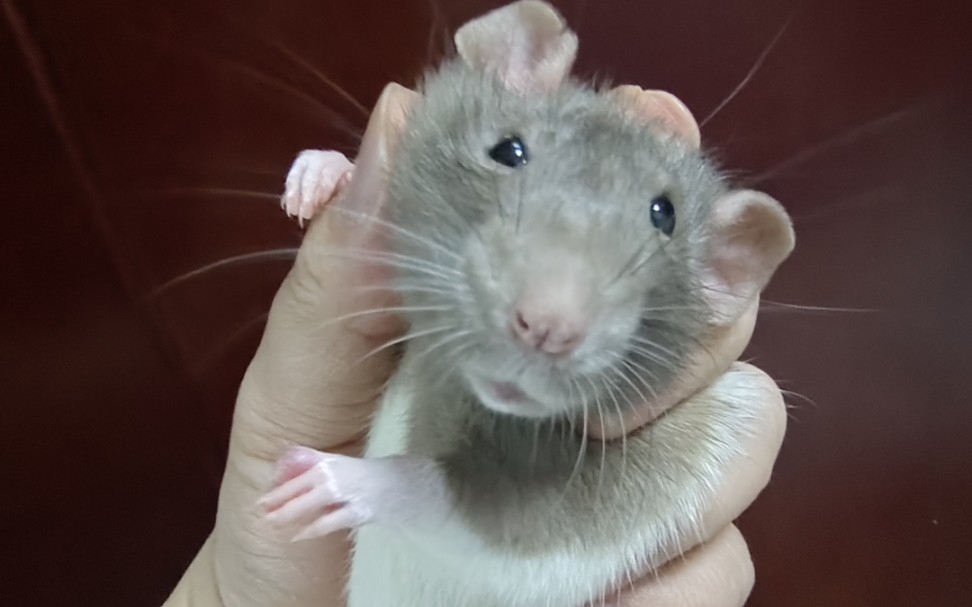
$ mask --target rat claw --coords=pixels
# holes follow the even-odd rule
[[[333,505],[333,499],[326,487],[318,487],[294,498],[284,503],[279,507],[265,515],[266,522],[278,527],[288,526],[306,519],[312,515],[316,516],[320,515],[321,511]]]
[[[319,484],[319,480],[309,473],[305,473],[283,484],[264,495],[257,503],[258,508],[268,515],[271,514],[286,505],[289,501],[297,499],[302,495],[311,491]]]
[[[310,220],[325,205],[334,198],[337,194],[349,181],[353,164],[342,154],[336,151],[306,150],[300,153],[289,170],[285,185],[285,191],[281,204],[289,216],[296,216],[302,227],[306,220]]]

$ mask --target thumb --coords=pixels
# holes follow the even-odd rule
[[[330,449],[359,437],[365,430],[379,392],[390,375],[395,362],[390,348],[361,359],[403,330],[398,319],[385,313],[340,320],[349,314],[389,306],[389,293],[380,289],[388,277],[388,269],[353,252],[382,247],[383,232],[378,216],[385,202],[387,168],[392,146],[402,125],[407,105],[417,93],[393,84],[386,87],[376,105],[363,138],[351,183],[341,191],[336,200],[311,222],[292,269],[283,282],[273,302],[264,336],[243,380],[237,402],[231,441],[231,457],[234,445],[269,462],[293,443]]]

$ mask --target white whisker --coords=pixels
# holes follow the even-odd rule
[[[198,187],[187,187],[165,188],[140,192],[146,196],[155,197],[171,197],[193,195],[198,195],[222,197],[235,197],[256,198],[268,200],[279,201],[281,197],[281,194],[254,190],[235,188],[228,188],[202,186]]]
[[[647,380],[644,375],[656,382],[658,381],[656,376],[643,366],[629,360],[623,360],[622,363],[625,367],[631,371],[633,375],[641,381],[641,382],[651,394],[653,400],[650,402],[655,402],[658,400],[658,396],[657,392]]]
[[[329,256],[380,264],[403,270],[408,270],[429,276],[442,279],[443,285],[462,277],[462,274],[452,269],[422,260],[405,256],[377,251],[338,249],[333,249],[325,253]]]
[[[438,305],[434,306],[402,306],[384,307],[357,311],[329,319],[315,328],[322,329],[337,323],[356,318],[385,313],[390,314],[408,312],[437,311],[444,311],[452,309],[452,306],[444,305]]]
[[[358,110],[367,119],[370,115],[370,111],[360,102],[345,89],[331,79],[327,77],[321,72],[298,55],[282,45],[279,41],[273,41],[272,43],[275,48],[294,63],[303,68],[314,76]]]
[[[791,23],[796,13],[794,12],[787,19],[759,56],[742,80],[718,106],[707,115],[699,124],[699,129],[704,128],[707,123],[711,120],[735,98],[745,87],[752,79],[762,66],[773,49],[777,44]]]
[[[423,244],[445,255],[458,262],[464,262],[464,258],[448,248],[444,245],[434,241],[427,237],[422,236],[395,224],[371,215],[356,212],[336,206],[327,208],[327,212],[338,212],[359,219],[373,222],[379,225],[411,239],[417,243]]]
[[[638,354],[648,359],[659,366],[671,372],[676,372],[677,370],[673,364],[659,355],[648,350],[641,346],[633,345],[628,348],[631,353]],[[641,367],[646,373],[649,373],[654,381],[658,381],[658,377],[649,371],[647,368]]]
[[[671,350],[649,339],[635,335],[630,338],[636,344],[637,344],[655,349],[669,356],[674,360],[679,360],[679,355]]]
[[[293,261],[296,257],[298,249],[293,247],[266,250],[226,257],[202,266],[173,278],[150,292],[146,299],[154,299],[176,286],[189,280],[219,269],[256,262],[271,261]]]
[[[766,181],[800,165],[814,158],[824,151],[849,145],[869,133],[878,132],[883,128],[916,113],[919,107],[911,106],[866,122],[858,126],[803,150],[762,172],[746,180],[747,187],[759,185]]]
[[[618,387],[617,382],[611,382],[608,393],[614,405],[618,421],[621,427],[621,438],[622,460],[621,469],[619,473],[619,478],[623,482],[626,472],[627,442],[627,431],[624,420],[624,413],[615,393]],[[614,374],[618,376],[623,377],[622,371],[616,367],[611,367]]]
[[[362,362],[375,354],[395,345],[409,341],[416,338],[435,334],[454,329],[458,325],[450,324],[445,326],[441,326],[409,333],[388,341],[365,354],[358,362]]]

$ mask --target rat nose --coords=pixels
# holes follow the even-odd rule
[[[521,305],[514,310],[511,322],[511,327],[514,337],[528,347],[549,355],[565,355],[574,351],[582,342],[584,338],[584,330],[580,322],[551,310],[547,310]]]

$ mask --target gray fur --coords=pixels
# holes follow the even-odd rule
[[[408,347],[428,353],[418,372],[410,452],[437,458],[448,469],[464,517],[486,540],[513,552],[535,553],[559,546],[578,548],[592,542],[620,545],[624,528],[615,522],[642,518],[644,504],[658,502],[692,477],[687,475],[700,444],[719,439],[702,420],[674,443],[659,443],[649,427],[620,443],[591,442],[575,476],[574,469],[586,440],[564,426],[567,419],[587,407],[587,419],[596,419],[600,407],[613,414],[665,389],[697,346],[709,320],[698,277],[706,255],[706,223],[713,202],[727,191],[720,174],[702,154],[661,136],[651,126],[633,122],[607,95],[574,80],[547,94],[522,95],[505,89],[497,80],[455,59],[429,75],[397,149],[390,179],[389,221],[424,240],[396,233],[393,251],[445,268],[456,283],[444,290],[444,282],[423,271],[402,271],[403,295],[408,306],[451,306],[449,312],[417,313],[410,316],[413,331],[432,330],[446,322],[467,333],[439,348],[441,334],[414,340]],[[491,293],[475,280],[475,269],[467,262],[469,247],[485,249],[501,265],[517,235],[585,246],[608,294],[612,289],[645,305],[665,309],[639,317],[633,334],[657,345],[652,356],[639,353],[630,338],[601,353],[610,363],[588,372],[541,367],[516,350],[487,322]],[[540,421],[498,414],[478,404],[455,361],[479,357],[485,365],[518,365],[543,378],[564,404],[563,415]],[[530,149],[531,161],[518,171],[494,163],[486,153],[504,134],[519,133]],[[676,231],[670,240],[650,225],[649,201],[665,192],[676,206]],[[432,294],[415,289],[424,285],[441,290]],[[613,513],[606,522],[603,508]]]
[[[712,203],[727,190],[719,173],[701,153],[657,136],[652,127],[628,120],[614,101],[575,80],[546,95],[513,93],[489,76],[453,60],[425,79],[423,97],[407,120],[408,127],[398,147],[390,181],[390,221],[462,255],[482,234],[483,224],[503,218],[500,229],[488,232],[487,250],[498,259],[516,233],[587,248],[592,265],[604,279],[602,287],[638,298],[646,306],[667,309],[641,317],[637,336],[650,339],[667,360],[664,365],[626,349],[609,353],[648,370],[636,377],[625,368],[625,374],[643,393],[660,392],[680,369],[688,349],[693,349],[709,318],[698,275],[705,262],[706,220]],[[483,291],[474,284],[456,292],[477,295],[472,300],[411,292],[404,294],[407,305],[455,305],[455,322],[473,332],[483,352],[503,362],[516,355],[507,344],[497,344],[495,332],[481,324]],[[529,147],[532,161],[520,170],[512,170],[492,162],[486,151],[509,132],[519,132]],[[671,240],[665,238],[650,224],[649,207],[652,197],[667,192],[676,208],[677,228]],[[393,244],[397,251],[469,274],[470,270],[448,256],[405,236]],[[642,259],[640,270],[617,285],[609,282],[633,259]],[[415,330],[433,326],[442,316],[415,315],[410,319]],[[642,400],[630,387],[621,400],[624,405]],[[427,276],[406,272],[404,282],[421,284]],[[584,384],[581,394],[592,402],[596,395]],[[560,386],[562,400],[578,399]]]

